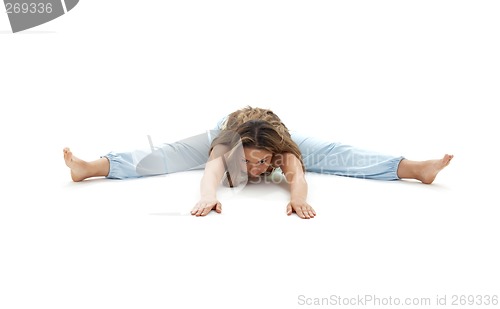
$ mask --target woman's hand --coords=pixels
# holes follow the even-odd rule
[[[217,213],[221,213],[221,203],[215,198],[201,198],[200,200],[191,211],[191,214],[197,216],[205,216],[214,208]]]
[[[303,219],[307,219],[314,218],[316,214],[314,210],[307,202],[303,201],[291,201],[287,206],[287,215],[291,215],[295,211],[299,217]]]

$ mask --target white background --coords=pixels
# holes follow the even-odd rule
[[[500,295],[498,239],[497,149],[498,113],[492,112],[500,97],[500,4],[496,1],[162,1],[82,1],[65,16],[30,30],[12,35],[6,13],[0,12],[0,131],[1,142],[0,249],[0,308],[292,308],[321,307],[300,305],[299,294],[309,298],[348,297],[369,294],[382,298],[429,297],[432,301],[445,295],[449,306],[453,295]],[[111,150],[148,148],[147,133],[158,143],[172,141],[211,129],[221,116],[247,105],[272,108],[291,129],[417,160],[438,158],[450,152],[456,157],[430,187],[412,181],[382,182],[309,174],[310,202],[319,214],[311,221],[284,215],[288,194],[285,187],[254,185],[236,194],[221,190],[223,214],[200,218],[171,214],[187,212],[196,202],[201,172],[196,171],[129,181],[94,180],[73,184],[62,158],[62,148],[69,145],[82,159],[93,160]]]

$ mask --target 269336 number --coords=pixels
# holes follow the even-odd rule
[[[50,3],[5,3],[6,9],[6,13],[9,14],[51,14],[53,10],[52,8],[52,4]]]
[[[460,305],[461,306],[467,306],[465,305],[474,306],[490,306],[488,305],[496,306],[499,304],[498,295],[452,295],[452,301],[451,305],[456,306]]]

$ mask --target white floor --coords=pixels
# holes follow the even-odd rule
[[[478,296],[500,296],[499,214],[497,148],[498,117],[492,108],[499,103],[500,57],[498,3],[438,1],[412,5],[391,1],[343,4],[260,1],[245,5],[227,1],[203,2],[198,1],[146,3],[140,8],[133,1],[108,1],[104,4],[83,1],[67,15],[29,31],[12,35],[6,15],[0,13],[0,125],[2,172],[0,203],[0,308],[334,308],[339,296],[353,308],[374,307],[375,302],[352,304],[375,296],[383,307],[408,298],[426,308],[458,308],[452,305],[474,295],[474,304],[463,308],[477,308]],[[286,186],[274,184],[250,185],[239,191],[220,189],[223,212],[198,219],[187,214],[197,199],[201,170],[127,181],[96,179],[73,184],[62,158],[62,148],[69,145],[82,159],[95,159],[111,150],[148,148],[147,134],[156,142],[173,141],[210,129],[221,115],[247,105],[273,108],[290,128],[416,160],[437,158],[448,152],[456,156],[431,186],[411,181],[385,182],[309,174],[309,201],[319,215],[311,221],[285,215],[288,193]]]

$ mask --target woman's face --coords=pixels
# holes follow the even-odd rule
[[[267,170],[271,164],[273,153],[269,151],[255,148],[244,147],[244,156],[243,161],[246,163],[248,175],[251,177],[258,177],[263,173],[267,171]]]

